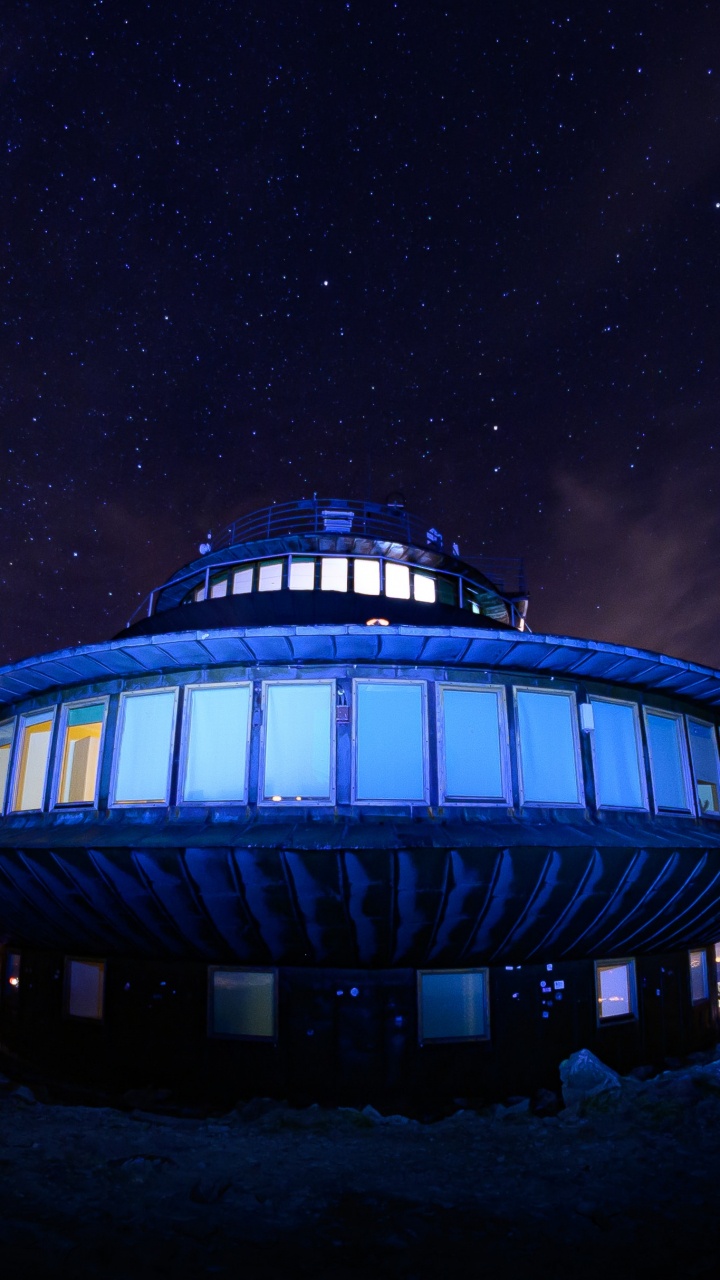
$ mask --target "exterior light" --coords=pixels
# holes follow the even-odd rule
[[[270,799],[274,802],[280,802],[283,798],[279,795],[273,795]]]
[[[389,625],[389,620],[382,618],[371,618],[366,621],[366,625],[370,626],[374,625],[387,626]]]

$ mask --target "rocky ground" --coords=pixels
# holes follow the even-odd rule
[[[561,1109],[551,1095],[540,1098],[540,1110],[557,1114],[534,1114],[528,1099],[479,1111],[466,1109],[432,1123],[348,1109],[298,1108],[257,1099],[223,1115],[169,1114],[171,1106],[149,1096],[126,1099],[126,1109],[59,1104],[42,1091],[0,1076],[0,1255],[4,1274],[15,1280],[43,1277],[68,1280],[207,1276],[323,1280],[366,1277],[509,1276],[627,1280],[664,1273],[690,1280],[717,1274],[720,1241],[720,1060],[669,1071],[647,1080],[606,1078],[593,1064],[565,1083],[569,1105]]]

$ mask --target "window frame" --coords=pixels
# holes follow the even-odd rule
[[[335,807],[337,788],[337,718],[336,714],[337,692],[337,681],[335,677],[314,678],[309,677],[301,679],[268,678],[261,681],[261,704],[262,712],[260,737],[257,791],[257,806],[262,809]],[[330,687],[330,793],[329,798],[305,798],[297,799],[283,798],[275,800],[265,797],[265,774],[268,710],[268,690],[269,686],[298,687],[304,685],[326,685]]]
[[[197,682],[183,686],[183,703],[178,768],[176,802],[178,806],[203,806],[208,807],[227,806],[246,807],[248,803],[250,762],[252,733],[254,683],[251,679],[227,681]],[[193,693],[198,690],[238,688],[247,687],[249,692],[246,732],[246,746],[243,785],[243,798],[236,800],[198,800],[185,798],[186,769],[188,757],[192,710]]]
[[[519,807],[541,808],[583,809],[587,805],[583,772],[578,717],[576,689],[568,690],[529,685],[512,685],[513,698],[514,730],[518,785]],[[518,694],[523,692],[568,698],[571,703],[571,721],[576,779],[578,786],[578,801],[531,800],[526,798],[520,729]]]
[[[247,966],[227,964],[214,964],[207,967],[206,1034],[209,1039],[222,1040],[269,1045],[277,1045],[279,1036],[279,969],[274,966]],[[273,978],[273,1031],[271,1037],[219,1031],[214,1031],[214,973],[219,972],[237,972],[257,974],[271,974]]]
[[[710,977],[708,967],[707,948],[697,947],[688,950],[688,977],[691,1006],[695,1007],[702,1004],[710,1002]],[[703,957],[702,966],[701,966],[704,979],[704,994],[696,999],[693,995],[692,988],[692,956],[699,955]]]
[[[630,707],[633,712],[636,752],[641,792],[643,803],[639,805],[617,805],[601,803],[598,797],[598,775],[596,751],[596,726],[590,732],[594,790],[595,790],[595,807],[597,811],[628,812],[637,813],[650,812],[647,772],[643,748],[643,742],[640,724],[639,703],[626,700],[588,693],[588,702],[592,705],[600,702]]]
[[[87,1025],[102,1025],[105,1021],[107,970],[107,960],[94,957],[71,955],[65,955],[63,966],[63,1016],[66,1020]],[[101,1003],[102,1011],[99,1017],[90,1016],[72,1013],[70,1009],[70,965],[75,962],[95,967],[101,971]]]
[[[140,809],[156,809],[169,807],[172,801],[172,773],[176,750],[179,695],[179,686],[162,686],[143,689],[121,691],[118,700],[118,710],[112,746],[112,761],[108,808],[114,808],[125,811],[135,808]],[[166,799],[158,800],[138,800],[120,801],[116,800],[117,779],[125,720],[125,708],[128,699],[152,695],[173,693],[173,711],[170,734],[170,745],[166,784]]]
[[[616,959],[600,960],[594,960],[594,970],[596,1021],[597,1026],[626,1025],[638,1021],[638,1003],[636,962],[634,956],[624,956]],[[627,1013],[619,1015],[602,1017],[601,1010],[599,974],[601,970],[616,968],[627,965],[629,972],[628,988],[630,1008]]]
[[[700,819],[720,819],[720,752],[718,748],[718,736],[716,723],[710,721],[706,721],[695,715],[686,714],[685,718],[688,726],[692,722],[711,729],[712,739],[714,744],[716,759],[718,763],[718,791],[719,795],[718,802],[719,810],[707,811],[702,809],[697,790],[697,782],[694,763],[692,757],[692,749],[689,740],[689,728],[687,728],[688,740],[688,750],[690,762],[693,798],[697,807],[697,814]]]
[[[510,760],[510,742],[506,692],[507,686],[500,684],[475,684],[460,682],[437,681],[435,689],[436,705],[436,726],[438,789],[438,803],[442,806],[498,807],[512,805],[512,778]],[[503,797],[490,799],[450,797],[447,792],[445,737],[445,721],[444,694],[446,690],[493,694],[498,708],[498,719],[501,777]]]
[[[12,726],[9,747],[8,766],[6,778],[4,795],[0,796],[0,815],[4,815],[8,810],[9,801],[11,793],[12,774],[13,772],[15,751],[17,740],[17,734],[18,716],[14,715],[0,721],[0,729],[9,724]]]
[[[45,813],[49,807],[48,803],[50,796],[50,775],[57,717],[57,704],[36,710],[18,713],[17,719],[7,794],[7,814]],[[45,717],[50,719],[50,732],[41,806],[32,808],[18,808],[15,803],[22,753],[23,731],[28,721],[37,717]]]
[[[109,695],[99,695],[61,704],[58,726],[52,783],[51,808],[63,811],[74,809],[90,810],[99,808],[99,795],[108,720]],[[67,714],[69,710],[103,704],[103,709],[98,754],[98,764],[93,801],[61,802],[59,798],[63,761],[65,732],[67,727]]]
[[[690,755],[685,718],[681,712],[674,712],[652,706],[642,705],[643,721],[647,746],[649,770],[649,780],[652,797],[652,812],[695,817],[697,800],[693,775],[690,760]],[[679,723],[681,766],[686,792],[689,802],[688,806],[683,808],[660,806],[656,800],[652,750],[648,719],[650,715],[659,716],[674,720]]]
[[[418,1045],[423,1048],[434,1045],[483,1043],[488,1043],[491,1039],[490,1000],[490,970],[488,966],[472,966],[438,969],[417,969],[416,974],[417,1024],[417,1035]],[[486,1032],[482,1035],[474,1035],[447,1037],[425,1037],[423,1030],[422,980],[425,976],[448,975],[464,975],[478,972],[483,975],[484,1017]]]
[[[429,712],[428,680],[420,678],[412,679],[389,679],[385,677],[358,677],[352,679],[351,747],[351,801],[352,805],[381,807],[390,806],[428,806],[430,802],[430,783],[429,774],[430,752],[428,710]],[[421,689],[422,745],[423,777],[423,797],[415,799],[362,799],[357,796],[358,738],[358,687],[365,684],[381,684],[393,687],[412,685],[419,685]]]

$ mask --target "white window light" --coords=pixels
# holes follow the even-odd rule
[[[222,579],[221,581],[211,584],[210,589],[210,598],[221,598],[227,595],[228,582],[227,579]]]
[[[326,591],[332,591],[347,592],[348,586],[348,559],[343,557],[324,557],[321,562],[321,590]]]
[[[315,559],[309,558],[293,557],[290,565],[289,578],[289,590],[314,590],[315,582]]]
[[[185,734],[181,767],[183,802],[200,803],[222,802],[237,803],[245,801],[252,686],[248,684],[227,684],[223,685],[206,685],[189,688],[186,692],[185,715]]]
[[[392,598],[410,599],[410,572],[407,565],[393,562],[385,562],[385,595]]]
[[[598,1005],[598,1021],[603,1023],[621,1018],[635,1017],[636,999],[635,964],[632,959],[615,961],[597,962],[595,966],[596,982],[596,994]]]
[[[263,783],[262,797],[265,802],[314,803],[332,803],[334,796],[334,682],[297,681],[269,682],[265,688]]]
[[[436,586],[434,577],[414,571],[413,576],[413,590],[415,600],[430,603],[435,603],[436,599]]]
[[[246,594],[252,592],[253,582],[253,567],[252,565],[236,571],[233,573],[232,590],[233,594]]]
[[[259,567],[259,579],[258,590],[261,592],[281,590],[282,584],[282,580],[283,562],[280,560],[261,563]]]
[[[195,589],[193,594],[195,602],[201,602],[205,600],[206,596],[206,591],[205,586],[206,585],[202,584]]]
[[[167,804],[169,799],[170,775],[177,695],[177,689],[121,693],[118,732],[116,741],[113,804]]]
[[[20,717],[20,735],[18,757],[15,768],[12,807],[13,811],[37,810],[43,807],[47,769],[54,716],[54,710],[50,709]]]
[[[354,560],[354,589],[356,593],[367,595],[380,595],[380,562],[376,559],[358,559]]]

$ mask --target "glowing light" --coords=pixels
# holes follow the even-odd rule
[[[370,626],[374,625],[387,626],[389,625],[389,620],[382,618],[371,618],[366,621],[366,625]]]
[[[14,987],[19,987],[19,978],[13,976],[8,979],[10,985]]]
[[[271,798],[273,802],[280,802],[283,798],[279,795],[273,795]]]

